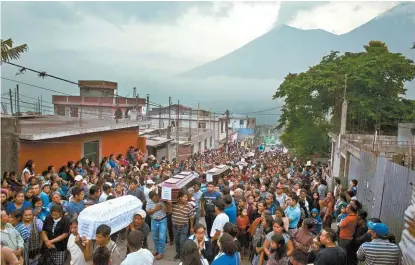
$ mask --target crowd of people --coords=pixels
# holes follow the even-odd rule
[[[130,147],[126,154],[111,154],[98,165],[86,157],[77,162],[70,161],[57,170],[53,164],[43,171],[37,169],[35,161],[29,159],[21,172],[5,172],[1,181],[1,242],[2,264],[48,265],[62,265],[69,260],[71,265],[121,265],[138,264],[149,265],[164,258],[167,243],[175,246],[175,260],[182,265],[240,265],[243,259],[254,265],[357,265],[361,260],[367,265],[398,265],[402,255],[387,225],[376,218],[369,218],[357,198],[357,180],[352,180],[346,188],[342,186],[340,179],[334,179],[333,189],[329,189],[326,180],[328,166],[294,159],[282,151],[274,150],[267,152],[254,151],[236,146],[230,146],[228,153],[221,150],[207,150],[180,161],[163,158],[159,160],[152,155],[146,157],[138,148]],[[79,235],[77,218],[85,208],[126,195],[136,196],[143,203],[143,207],[133,215],[130,225],[119,231],[112,231],[110,226],[103,224],[96,229],[95,239],[88,239]],[[193,172],[197,177],[194,185],[179,190],[176,202],[162,200],[156,185],[183,171]],[[208,182],[206,171],[218,165],[226,165],[230,167],[229,173]],[[150,253],[148,240],[153,240],[154,248]],[[124,251],[120,244],[127,245]]]

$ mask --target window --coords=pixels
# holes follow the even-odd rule
[[[99,165],[99,141],[92,141],[90,142],[85,142],[83,148],[83,157],[85,157],[89,159],[89,161],[93,161],[98,167]]]
[[[78,107],[70,107],[71,118],[72,117],[78,117]]]
[[[206,129],[206,122],[199,122],[198,128],[201,128]]]
[[[240,125],[243,126],[244,124],[244,120],[240,120]]]
[[[61,116],[65,116],[65,106],[57,105],[56,112],[57,110],[57,115]]]

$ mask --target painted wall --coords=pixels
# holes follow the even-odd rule
[[[34,172],[38,174],[47,169],[48,165],[54,165],[57,169],[71,160],[74,161],[78,161],[84,156],[83,151],[84,142],[99,141],[99,161],[101,161],[104,156],[108,156],[112,153],[117,154],[122,154],[125,156],[130,146],[143,146],[138,140],[138,127],[134,128],[130,128],[118,130],[65,137],[36,141],[20,141],[19,171],[21,171],[26,161],[30,159],[35,160],[36,167]]]

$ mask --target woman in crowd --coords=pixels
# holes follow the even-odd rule
[[[240,265],[241,261],[240,262],[239,254],[237,251],[237,246],[232,236],[226,233],[223,233],[221,237],[219,238],[218,242],[218,246],[220,251],[219,253],[215,258],[211,265],[224,265],[222,264],[231,265]]]
[[[207,260],[210,264],[214,258],[212,242],[206,237],[206,229],[204,225],[199,223],[196,223],[194,227],[194,234],[189,237],[189,240],[193,240],[195,242],[198,249],[200,253],[206,261]]]
[[[263,254],[262,255],[263,249],[263,245],[265,241],[266,235],[268,234],[272,231],[273,227],[273,219],[271,215],[264,215],[264,218],[261,218],[261,223],[255,227],[254,228],[254,233],[252,234],[252,238],[250,247],[249,258],[251,264],[256,265],[260,264],[260,258]],[[251,227],[254,225],[252,223]]]
[[[200,249],[193,240],[188,240],[184,243],[183,250],[183,257],[182,262],[178,265],[209,265],[209,262],[205,259],[204,259],[199,250]]]
[[[292,253],[294,249],[294,245],[291,237],[286,231],[284,228],[284,224],[282,220],[278,218],[276,218],[273,223],[273,231],[267,234],[264,243],[263,248],[264,246],[264,251],[265,255],[269,256],[270,254],[270,247],[272,240],[271,241],[272,236],[276,234],[280,234],[284,239],[285,240],[286,252],[287,256],[291,256]]]
[[[289,263],[289,258],[287,257],[285,240],[284,237],[280,234],[276,234],[272,235],[271,240],[268,257],[267,265],[288,265]]]
[[[21,182],[23,185],[27,184],[30,177],[34,177],[35,175],[34,171],[35,167],[35,162],[32,160],[28,160],[25,165],[22,171],[21,178]]]
[[[16,210],[21,210],[27,207],[31,206],[31,203],[27,201],[25,201],[25,196],[23,191],[17,191],[15,194],[14,201],[9,204],[6,209],[6,211],[8,214]]]
[[[69,217],[63,215],[63,209],[61,205],[58,204],[51,207],[51,215],[46,218],[44,222],[43,228],[41,234],[44,244],[44,250],[43,254],[49,254],[55,265],[62,265],[65,263],[67,256],[67,245],[68,239],[70,232],[70,222]]]

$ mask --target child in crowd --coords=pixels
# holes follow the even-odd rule
[[[315,234],[319,234],[321,232],[322,226],[323,223],[321,218],[319,214],[319,211],[315,208],[313,208],[311,212],[311,219],[313,220],[314,224],[313,231]]]
[[[247,209],[243,209],[240,213],[236,220],[238,232],[237,234],[237,238],[240,243],[242,247],[242,253],[243,255],[244,251],[248,249],[249,245],[249,236],[247,232],[247,230],[250,225]]]

